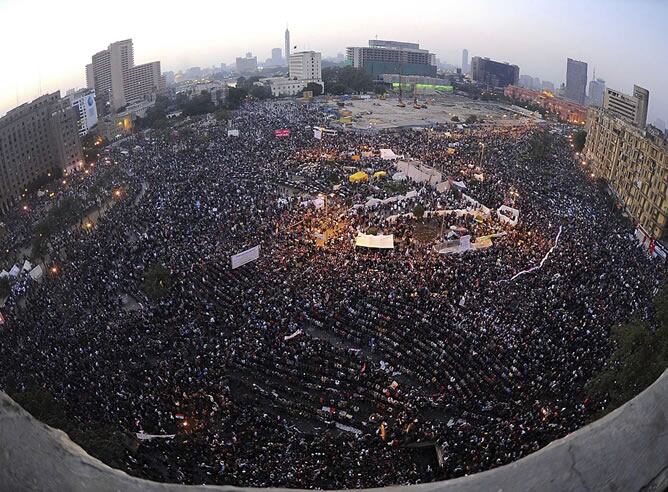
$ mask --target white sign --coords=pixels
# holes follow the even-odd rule
[[[368,235],[359,233],[356,239],[356,246],[361,247],[383,249],[393,249],[394,247],[393,235]]]
[[[244,265],[250,262],[257,260],[259,257],[260,249],[259,245],[232,256],[231,257],[231,268],[235,269]]]
[[[227,135],[228,137],[230,136],[239,137],[239,130],[237,129],[231,129],[227,131]]]
[[[322,139],[322,129],[320,128],[314,128],[313,130],[313,134],[315,139]]]

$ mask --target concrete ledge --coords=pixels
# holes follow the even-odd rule
[[[656,382],[634,399],[602,419],[579,430],[514,463],[485,472],[452,480],[412,486],[377,489],[386,492],[419,492],[444,491],[448,492],[565,491],[660,491],[668,488],[668,369]],[[0,491],[77,491],[122,492],[136,490],[182,492],[252,490],[238,487],[190,486],[157,483],[135,478],[111,468],[89,455],[62,432],[37,421],[6,395],[0,391]]]

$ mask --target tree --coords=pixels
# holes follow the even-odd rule
[[[160,264],[154,264],[145,272],[143,286],[144,291],[149,298],[155,301],[166,295],[171,283],[171,273],[166,267]]]
[[[414,207],[413,211],[413,215],[418,219],[422,219],[424,215],[425,211],[424,206],[420,203],[419,203]]]
[[[575,135],[574,142],[574,147],[577,152],[582,152],[585,146],[586,140],[587,132],[583,130],[579,130]]]
[[[323,91],[322,87],[320,84],[313,82],[309,82],[302,93],[302,96],[304,91],[311,91],[314,97],[322,95]]]
[[[261,100],[268,99],[272,97],[272,93],[270,88],[265,85],[253,85],[250,89],[249,94],[253,97]]]
[[[226,105],[228,109],[239,109],[247,95],[247,91],[245,89],[236,87],[230,87],[226,99]]]
[[[452,122],[460,122],[460,121],[459,117],[455,115],[451,119]]]
[[[656,311],[657,325],[655,329],[646,322],[637,319],[613,329],[612,338],[615,349],[604,365],[603,369],[594,376],[587,386],[592,395],[599,399],[607,399],[608,404],[603,413],[608,413],[631,399],[654,382],[668,366],[668,288],[664,288],[654,299]]]
[[[475,124],[477,121],[477,116],[475,115],[470,115],[466,118],[465,123],[468,124]]]
[[[326,93],[339,95],[346,93],[365,92],[374,90],[374,84],[371,75],[362,69],[349,66],[343,67],[331,67],[323,68],[322,75]]]

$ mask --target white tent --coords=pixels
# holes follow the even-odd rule
[[[380,149],[380,155],[383,160],[395,160],[399,158],[399,156],[394,153],[391,149]]]
[[[29,272],[29,276],[34,280],[36,281],[43,276],[43,271],[40,265],[38,265]]]
[[[509,207],[505,205],[501,205],[497,210],[497,215],[499,220],[513,227],[517,225],[519,217],[519,210]],[[505,214],[501,212],[507,212]]]
[[[381,249],[393,249],[394,247],[393,235],[370,235],[359,233],[356,239],[356,247],[361,247]]]
[[[392,179],[395,181],[403,181],[407,179],[406,173],[402,172],[398,172],[394,174],[393,173]]]
[[[27,272],[31,270],[32,268],[32,264],[27,260],[26,259],[23,265],[22,270]]]
[[[10,276],[16,277],[19,275],[20,271],[19,267],[17,265],[13,265],[9,273]]]

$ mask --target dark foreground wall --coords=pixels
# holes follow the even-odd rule
[[[639,491],[648,492],[668,489],[668,370],[655,383],[637,397],[602,419],[573,433],[514,463],[475,475],[443,482],[403,487],[386,487],[383,492],[429,492],[434,491],[459,492],[488,491],[499,492],[522,491],[611,491],[622,492]],[[235,487],[203,487],[162,484],[134,478],[111,468],[90,456],[63,433],[35,420],[5,394],[0,391],[0,491],[92,491],[101,492],[142,490],[179,492],[241,490]]]

